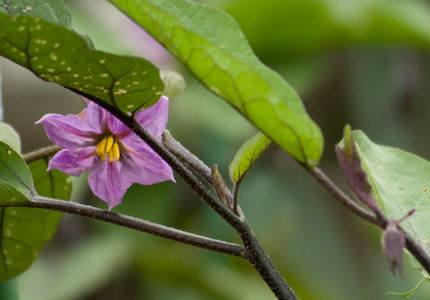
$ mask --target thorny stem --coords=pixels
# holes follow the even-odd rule
[[[371,214],[365,210],[361,207],[348,196],[334,183],[328,177],[319,167],[315,167],[312,169],[307,168],[310,173],[337,199],[340,204],[341,204],[353,213],[363,219],[368,221],[373,224],[378,226],[384,230],[387,225],[387,219],[383,216],[376,216]],[[404,231],[399,224],[398,227],[401,231],[406,241],[406,247],[413,256],[419,261],[422,266],[427,272],[430,276],[430,258],[427,253],[423,250],[421,246],[417,244],[415,240],[405,231]]]

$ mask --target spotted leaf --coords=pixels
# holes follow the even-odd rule
[[[95,97],[128,113],[135,112],[141,108],[150,106],[159,100],[163,89],[163,84],[160,78],[158,69],[149,62],[141,58],[120,56],[110,54],[90,49],[82,38],[74,32],[62,27],[40,19],[24,16],[13,18],[4,14],[0,13],[0,54],[14,62],[30,70],[39,77],[47,81],[58,83],[73,91],[89,96]]]

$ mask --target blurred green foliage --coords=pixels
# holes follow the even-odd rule
[[[430,3],[417,0],[265,0],[232,0],[228,1],[203,1],[211,5],[220,5],[235,17],[260,59],[278,71],[299,91],[309,113],[321,128],[325,137],[325,150],[322,165],[339,184],[343,182],[334,158],[333,146],[341,139],[343,126],[348,122],[356,129],[362,129],[374,142],[399,147],[429,159],[430,73],[429,39]],[[380,248],[380,230],[354,217],[336,204],[327,192],[296,163],[273,145],[256,164],[242,184],[239,201],[256,234],[274,262],[302,300],[377,300],[396,299],[385,293],[391,291],[407,291],[420,281],[420,275],[406,264],[404,278],[392,278]],[[275,299],[266,285],[245,261],[175,243],[130,230],[66,215],[56,236],[32,268],[19,278],[20,295],[22,300],[55,299],[188,299],[257,299]],[[226,179],[228,165],[240,145],[255,132],[248,123],[226,104],[205,90],[192,77],[186,77],[187,86],[184,92],[171,103],[168,127],[174,136],[209,165],[216,163]],[[178,184],[164,183],[149,187],[133,186],[117,211],[209,236],[238,242],[238,236],[178,180]],[[122,42],[129,23],[103,1],[68,1],[73,5],[73,24],[92,38],[97,49],[118,53],[139,54]],[[74,194],[74,200],[100,205],[100,201],[83,192]],[[430,287],[426,282],[411,299],[426,300],[430,294]],[[5,117],[13,126],[13,120],[6,110]],[[79,188],[85,189],[86,180],[80,180]],[[16,100],[9,96],[4,102]],[[169,68],[178,68],[172,62]]]

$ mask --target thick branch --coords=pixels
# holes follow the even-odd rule
[[[201,248],[206,249],[239,257],[244,257],[246,250],[243,246],[209,238],[162,225],[105,210],[98,208],[77,203],[37,196],[31,199],[34,201],[17,206],[33,207],[36,208],[48,209],[82,216],[110,223],[140,231],[182,243]]]

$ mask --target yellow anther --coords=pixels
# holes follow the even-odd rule
[[[109,153],[109,162],[111,162],[111,164],[114,160],[114,152],[112,149]]]
[[[106,136],[101,140],[97,146],[96,150],[96,154],[103,160],[101,161],[105,161],[107,156],[109,157],[109,162],[119,161],[120,157],[120,149],[115,137],[111,135],[112,136]]]
[[[104,153],[110,153],[111,150],[114,143],[114,138],[112,136],[108,136],[110,137],[107,137],[107,141],[106,146]]]
[[[97,155],[101,156],[100,157],[104,156],[105,152],[106,145],[107,141],[107,138],[106,137],[102,139],[99,143],[96,150]]]
[[[119,161],[120,157],[120,151],[118,143],[116,143],[113,145],[113,149],[112,149],[114,157],[116,161]]]

